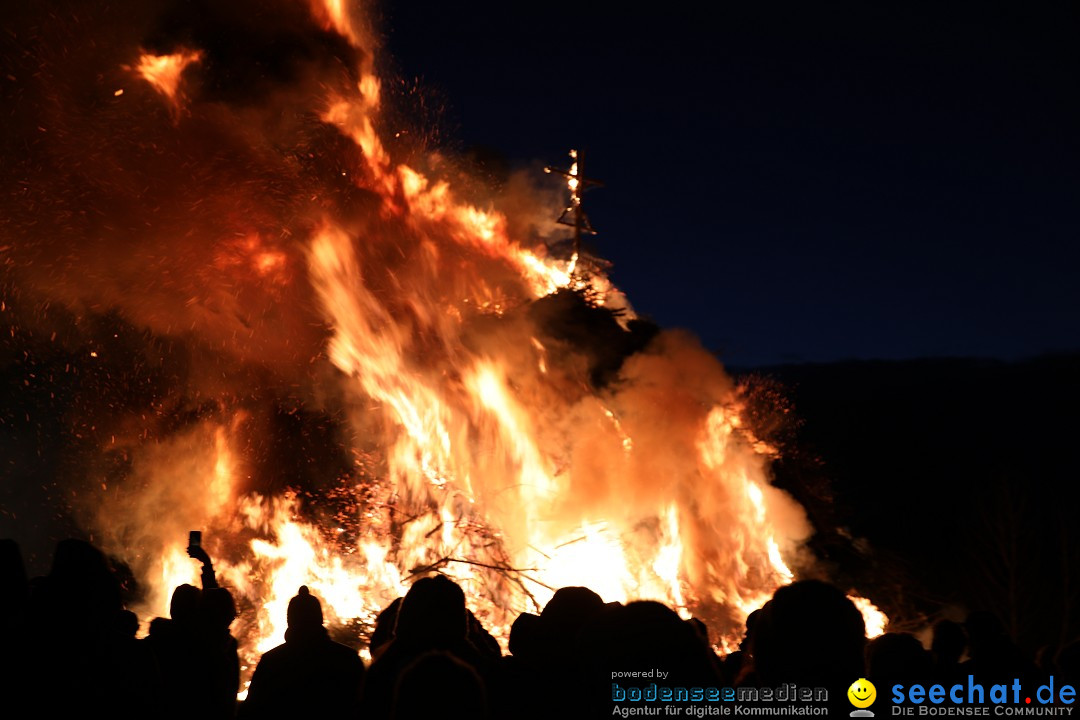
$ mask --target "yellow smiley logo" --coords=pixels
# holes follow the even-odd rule
[[[876,698],[876,688],[872,683],[864,678],[860,678],[849,687],[847,692],[848,698],[852,705],[857,708],[866,708],[873,704]]]

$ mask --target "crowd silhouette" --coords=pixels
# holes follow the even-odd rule
[[[705,625],[655,601],[607,602],[586,587],[560,588],[539,614],[522,613],[511,626],[507,655],[467,607],[463,588],[443,574],[421,578],[379,615],[369,646],[372,661],[367,668],[356,650],[330,639],[319,598],[303,585],[288,604],[285,642],[261,655],[243,703],[236,700],[241,681],[237,642],[229,632],[237,610],[230,592],[217,583],[211,560],[202,547],[189,548],[189,555],[203,563],[201,586],[181,585],[172,594],[168,618],[153,618],[145,638],[138,638],[139,619],[122,604],[121,582],[103,554],[88,542],[70,539],[59,542],[48,575],[29,579],[17,543],[0,539],[0,693],[41,717],[220,718],[260,719],[310,717],[392,719],[445,717],[492,718],[611,717],[613,672],[662,668],[671,687],[774,688],[786,684],[829,689],[829,706],[839,715],[851,710],[843,691],[855,679],[866,677],[883,693],[894,684],[952,685],[973,675],[980,683],[1043,682],[1053,674],[1058,685],[1080,685],[1080,643],[1044,648],[1035,659],[1023,656],[990,612],[972,612],[963,624],[945,620],[935,623],[928,649],[910,633],[888,633],[867,642],[861,613],[840,589],[819,580],[801,580],[778,589],[767,603],[748,617],[740,649],[721,658],[710,645]]]

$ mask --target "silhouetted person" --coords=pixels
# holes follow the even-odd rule
[[[539,684],[538,675],[543,666],[540,657],[542,639],[539,615],[523,612],[512,623],[508,640],[508,647],[510,654],[500,659],[500,684],[489,689],[489,702],[494,715],[504,708],[514,708],[525,704],[520,702],[522,697],[529,697]],[[530,707],[515,715],[522,718],[536,717],[537,713]]]
[[[35,585],[32,601],[35,615],[48,622],[53,631],[59,634],[73,633],[77,637],[100,634],[102,627],[110,626],[116,613],[123,609],[120,597],[120,588],[103,553],[88,542],[75,539],[65,539],[58,543],[49,575]],[[68,635],[69,640],[76,639]]]
[[[0,539],[0,639],[21,626],[25,619],[29,600],[29,583],[24,563],[18,544],[12,539]]]
[[[555,646],[554,652],[565,651],[576,639],[581,630],[604,609],[605,605],[602,598],[588,587],[571,586],[558,589],[545,606],[540,614],[543,637]]]
[[[170,618],[157,617],[151,621],[148,635],[143,642],[148,647],[156,665],[161,686],[158,707],[163,717],[181,719],[200,713],[202,709],[200,701],[206,682],[201,645],[202,627],[200,621],[201,589],[188,584],[183,584],[174,589],[170,602]]]
[[[433,650],[448,652],[474,669],[490,685],[490,678],[496,671],[490,655],[477,650],[468,639],[470,622],[462,589],[456,583],[442,575],[418,579],[403,599],[398,610],[394,637],[377,660],[373,662],[365,680],[363,696],[364,718],[388,718],[392,710],[394,688],[403,670],[422,655]]]
[[[551,717],[569,707],[581,705],[589,689],[583,662],[586,658],[579,650],[582,632],[604,611],[605,605],[602,598],[588,587],[570,586],[558,589],[547,603],[535,621],[527,619],[518,634],[524,631],[527,638],[515,655],[516,661],[507,668],[513,671],[509,676],[505,695],[489,690],[494,707],[520,707],[520,715],[529,718]],[[560,687],[559,693],[547,692],[550,687]],[[528,703],[521,702],[522,697],[531,698]]]
[[[116,686],[115,701],[110,704],[110,717],[152,718],[162,716],[160,701],[162,686],[155,659],[148,644],[135,639],[139,626],[138,618],[133,611],[124,610],[116,613],[106,645],[106,662]]]
[[[119,585],[104,554],[89,543],[75,539],[65,539],[58,543],[49,575],[36,581],[32,589],[29,619],[34,635],[27,649],[28,672],[33,674],[27,691],[34,701],[36,715],[61,717],[107,713],[115,716],[131,709],[124,702],[124,682],[118,671],[118,661],[112,642],[117,616],[123,610]],[[63,692],[56,692],[57,683],[63,684]]]
[[[1025,681],[1034,676],[1034,666],[1023,655],[1020,650],[1005,633],[1004,629],[996,615],[988,611],[979,610],[970,613],[964,625],[968,638],[969,659],[961,665],[961,672],[965,675],[970,673],[980,682],[984,684],[1009,683],[1014,677]]]
[[[751,612],[745,620],[745,632],[737,650],[727,655],[722,661],[722,673],[727,686],[737,686],[752,670],[752,650],[754,628],[762,610],[758,609]]]
[[[0,543],[0,698],[11,698],[24,691],[27,681],[27,644],[31,638],[27,616],[29,604],[29,582],[19,547],[14,540],[2,539]]]
[[[613,604],[605,606],[582,631],[574,648],[562,659],[561,667],[567,667],[576,656],[582,669],[580,695],[583,707],[591,708],[590,716],[611,715],[612,672],[622,670],[659,668],[669,673],[662,683],[672,687],[713,687],[721,685],[712,650],[694,626],[683,621],[674,610],[656,601],[633,601],[625,605]],[[641,687],[658,680],[630,679],[621,684]],[[573,706],[564,706],[557,709],[563,713],[573,712]]]
[[[446,717],[482,720],[488,717],[487,697],[484,682],[472,667],[446,652],[432,651],[421,656],[403,669],[395,688],[392,715],[393,720],[426,720]]]
[[[237,693],[239,689],[240,671],[237,640],[230,634],[230,626],[236,616],[235,604],[229,591],[220,587],[210,587],[203,590],[199,610],[199,664],[199,673],[204,679],[199,688],[202,717],[227,719],[235,716]]]
[[[540,636],[541,630],[539,616],[531,613],[523,612],[515,620],[511,627],[508,643],[509,650],[512,656],[520,662],[535,657],[541,640]]]
[[[389,645],[394,636],[394,629],[396,624],[398,611],[403,598],[398,597],[379,613],[376,619],[375,627],[369,642],[369,648],[372,660],[376,660]]]
[[[962,626],[954,621],[945,619],[937,622],[933,627],[933,637],[931,643],[931,650],[937,682],[948,688],[964,679],[960,667],[960,660],[967,645],[967,639]]]
[[[236,639],[230,635],[229,628],[236,616],[235,604],[229,591],[218,586],[210,556],[201,546],[188,546],[188,555],[202,562],[201,589],[185,584],[175,588],[170,605],[170,618],[155,618],[151,623],[146,645],[150,650],[156,663],[162,689],[158,702],[161,712],[170,718],[196,717],[226,720],[235,716],[240,671]]]
[[[251,681],[247,699],[243,704],[240,715],[244,720],[317,717],[341,719],[357,717],[362,683],[364,678],[364,666],[356,651],[331,640],[323,623],[321,604],[303,585],[289,603],[287,614],[288,628],[285,634],[285,643],[266,652],[260,660]]]
[[[133,612],[129,610],[123,610],[116,614],[114,625],[114,630],[116,637],[135,641],[139,626],[139,621],[137,615]]]
[[[846,714],[851,709],[844,695],[846,688],[859,677],[865,677],[864,664],[865,626],[861,613],[842,591],[831,585],[817,580],[802,580],[778,589],[762,609],[754,629],[753,650],[755,680],[759,687],[777,687],[784,683],[796,683],[799,687],[827,688],[833,712]]]
[[[696,617],[692,617],[683,621],[690,627],[703,646],[707,648],[712,666],[718,678],[722,679],[726,678],[723,671],[723,660],[713,647],[710,641],[710,635],[708,627],[704,621]],[[725,683],[729,685],[732,683]]]
[[[913,635],[906,633],[886,633],[868,642],[866,657],[866,676],[877,688],[889,688],[896,684],[907,686],[919,683],[925,683],[931,672],[932,666],[931,656]]]
[[[470,610],[466,609],[467,619],[467,638],[469,642],[477,651],[486,656],[489,662],[493,664],[498,663],[502,656],[501,648],[498,642],[486,629]]]

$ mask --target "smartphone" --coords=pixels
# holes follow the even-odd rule
[[[197,547],[201,546],[201,531],[195,530],[189,531],[189,547]]]

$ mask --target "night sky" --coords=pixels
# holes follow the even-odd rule
[[[436,142],[483,159],[495,177],[509,170],[565,163],[569,147],[587,148],[589,173],[607,185],[586,195],[589,218],[601,233],[591,242],[595,252],[615,263],[611,274],[639,311],[664,326],[689,327],[729,365],[748,366],[791,362],[954,356],[1012,359],[1080,348],[1080,283],[1076,282],[1080,223],[1080,68],[1078,7],[1071,3],[728,2],[588,3],[548,0],[542,3],[383,3],[375,24],[383,36],[385,67],[401,86],[422,88],[407,97],[413,111],[435,119]]]

